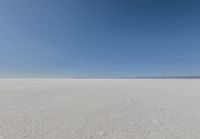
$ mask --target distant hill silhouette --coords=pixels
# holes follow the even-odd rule
[[[200,79],[200,76],[140,76],[142,77],[137,77],[135,78],[142,79],[144,78],[145,79]]]
[[[200,76],[134,76],[132,77],[73,77],[76,79],[200,79]]]

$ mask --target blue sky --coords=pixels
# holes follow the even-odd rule
[[[0,77],[122,77],[145,76],[171,76],[200,75],[200,2],[196,0],[0,0]]]

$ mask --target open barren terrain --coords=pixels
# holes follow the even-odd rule
[[[200,138],[200,80],[184,79],[20,79],[11,79],[3,80],[0,80],[0,139],[196,139]]]

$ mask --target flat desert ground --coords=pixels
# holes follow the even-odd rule
[[[0,79],[0,139],[200,139],[200,80],[196,79]]]

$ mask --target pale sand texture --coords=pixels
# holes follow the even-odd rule
[[[29,79],[19,80],[0,80],[0,139],[200,139],[200,80],[182,79],[165,79],[140,79],[120,80],[114,79],[110,80],[106,79],[73,79],[63,80],[39,79]]]

